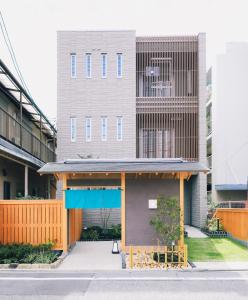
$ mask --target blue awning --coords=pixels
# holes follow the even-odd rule
[[[65,207],[68,209],[80,208],[83,209],[90,209],[113,208],[121,208],[121,190],[119,189],[111,189],[107,190],[66,190],[65,193]]]

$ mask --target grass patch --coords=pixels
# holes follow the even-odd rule
[[[234,241],[229,238],[186,238],[185,241],[188,246],[188,250],[189,260],[193,261],[228,261],[232,262],[239,261],[248,261],[248,248]]]

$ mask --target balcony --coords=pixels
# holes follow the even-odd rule
[[[211,171],[212,167],[212,155],[211,155],[207,157],[207,166]]]
[[[50,147],[45,144],[30,131],[14,118],[4,110],[0,108],[0,136],[25,151],[44,162],[56,161],[56,155],[54,151]]]
[[[148,112],[159,113],[163,112],[170,113],[197,113],[198,111],[198,100],[196,96],[179,96],[177,97],[136,97],[136,112],[139,113],[150,113]]]

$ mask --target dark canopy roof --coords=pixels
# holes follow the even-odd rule
[[[195,173],[202,172],[206,172],[209,170],[199,162],[189,162],[178,159],[113,159],[76,159],[74,160],[67,160],[62,162],[46,163],[43,167],[37,171],[42,174],[61,173],[88,173],[111,172],[115,173],[126,172],[134,173],[139,172],[190,172]]]

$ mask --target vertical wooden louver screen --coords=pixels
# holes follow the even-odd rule
[[[181,157],[187,160],[193,161],[198,160],[198,106],[199,102],[198,95],[198,57],[197,53],[198,45],[197,37],[151,37],[137,38],[136,47],[136,119],[137,125],[136,129],[137,143],[137,157],[158,158],[170,158]]]

